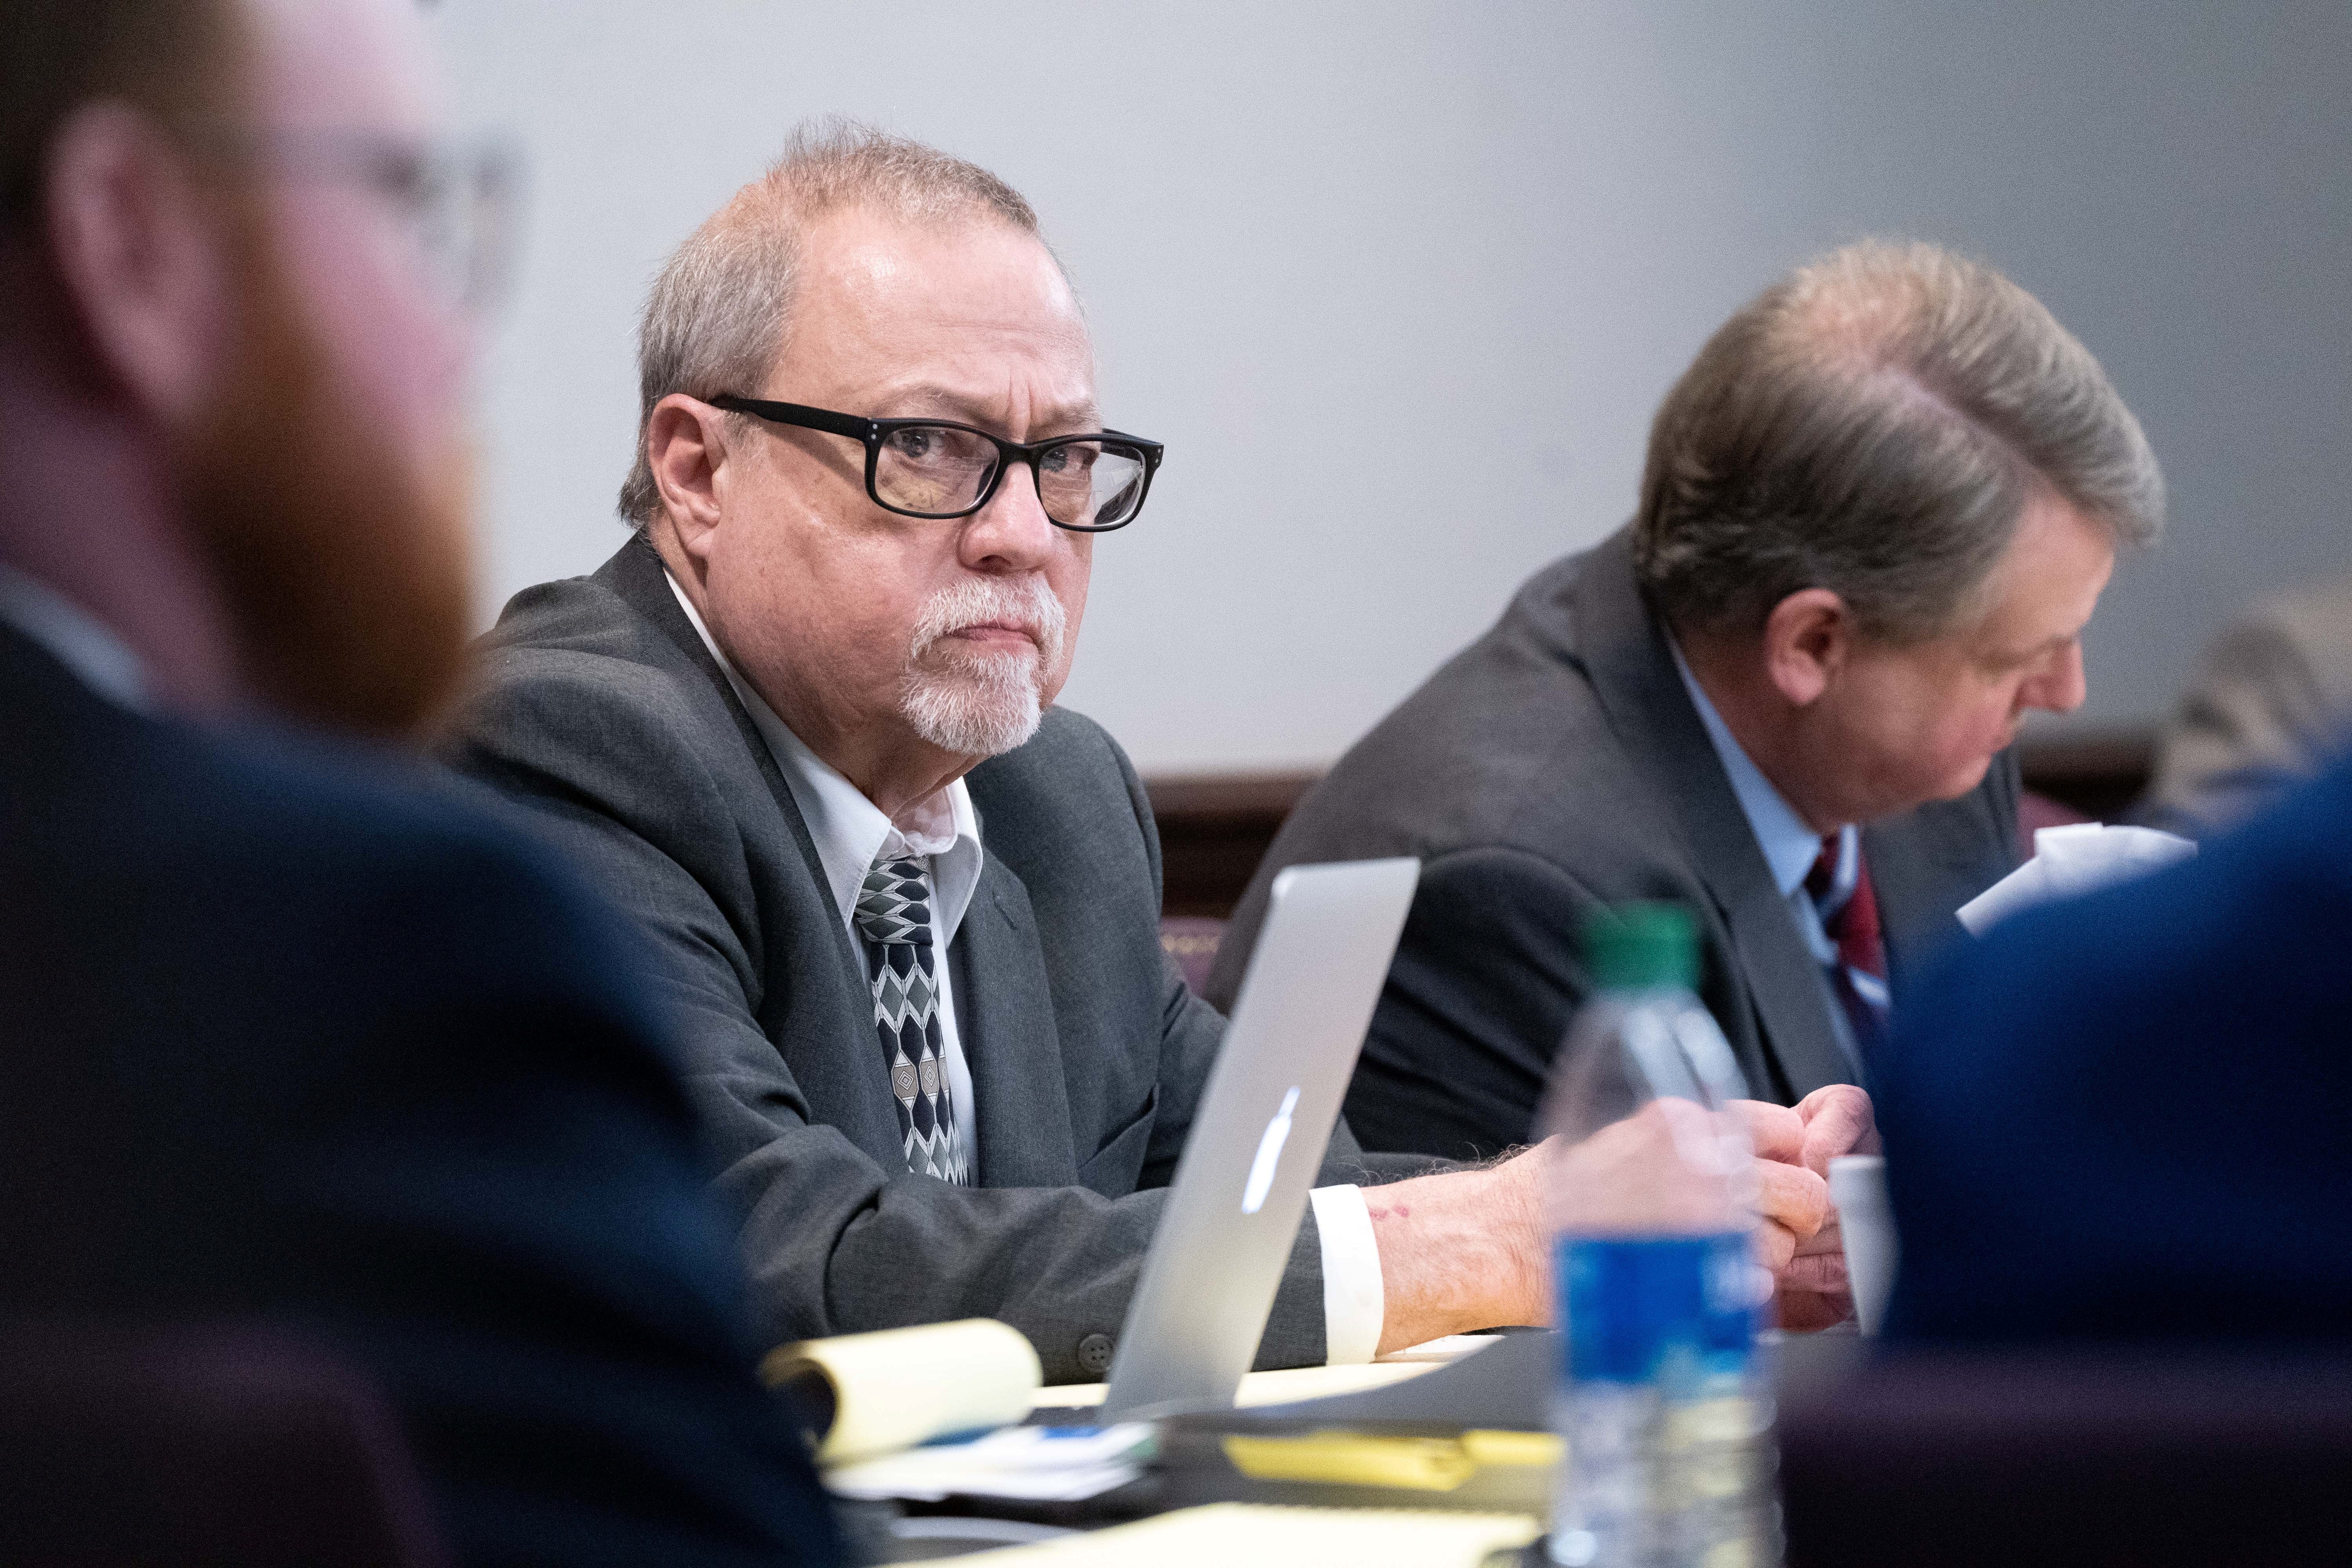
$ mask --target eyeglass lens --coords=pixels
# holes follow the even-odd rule
[[[881,442],[875,466],[875,490],[885,505],[922,516],[952,516],[971,510],[987,490],[1000,458],[997,447],[980,434],[949,426],[909,426],[892,430]],[[1131,518],[1139,503],[1146,467],[1141,451],[1119,443],[1090,439],[1059,442],[1039,455],[1034,466],[1039,499],[1048,519],[1067,528],[1097,529],[1112,527]]]
[[[511,250],[518,184],[516,161],[501,144],[416,142],[372,132],[262,130],[198,126],[190,132],[192,143],[212,157],[292,177],[351,182],[381,199],[424,282],[451,308],[478,311],[494,303],[503,289]]]
[[[378,184],[399,206],[420,265],[435,289],[452,305],[478,310],[498,301],[506,281],[512,232],[513,178],[503,157],[479,153],[388,162],[378,170]]]

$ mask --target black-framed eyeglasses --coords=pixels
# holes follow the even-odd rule
[[[708,400],[716,407],[860,441],[866,449],[866,485],[871,499],[887,510],[916,518],[943,520],[966,517],[985,508],[1015,462],[1032,468],[1042,509],[1054,525],[1072,531],[1102,532],[1124,527],[1139,514],[1165,449],[1161,444],[1110,430],[1016,444],[969,425],[932,419],[863,417],[793,404],[721,394]]]

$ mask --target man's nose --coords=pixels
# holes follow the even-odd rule
[[[1027,463],[1018,463],[1006,473],[987,505],[966,521],[960,540],[960,555],[964,564],[975,570],[1001,572],[1035,571],[1045,563],[1055,546],[1056,531],[1044,510],[1034,469]]]
[[[2086,698],[2086,682],[2080,644],[2073,643],[2059,655],[2053,668],[2033,679],[2023,697],[2022,705],[2062,714],[2069,713],[2080,707]]]

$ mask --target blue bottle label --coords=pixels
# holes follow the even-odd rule
[[[1742,1232],[1688,1237],[1562,1237],[1556,1247],[1558,1297],[1565,1316],[1563,1379],[1577,1384],[1706,1381],[1747,1373],[1760,1319],[1748,1237]]]

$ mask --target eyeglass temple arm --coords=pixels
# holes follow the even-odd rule
[[[1113,437],[1132,444],[1142,449],[1155,464],[1164,457],[1164,444],[1106,426],[1100,433],[1103,437]]]
[[[810,428],[863,441],[870,439],[875,430],[875,421],[801,405],[745,397],[723,393],[709,399],[713,406],[750,415],[796,426]]]

